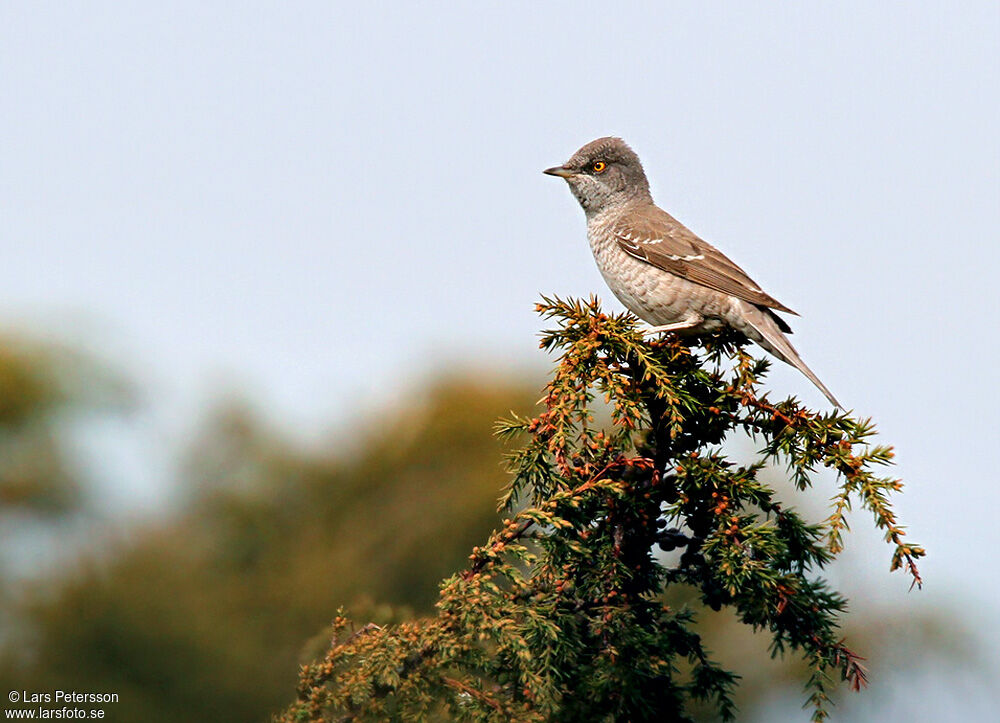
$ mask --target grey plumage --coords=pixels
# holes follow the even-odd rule
[[[791,333],[789,325],[774,312],[796,313],[762,290],[739,266],[654,204],[640,159],[620,138],[600,138],[582,147],[565,164],[544,171],[548,174],[563,177],[586,213],[588,238],[600,271],[613,292],[626,307],[657,330],[694,333],[714,330],[726,325],[736,329],[770,353],[801,371],[837,407],[842,406],[802,360],[785,335]]]

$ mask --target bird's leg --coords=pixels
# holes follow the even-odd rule
[[[700,314],[694,313],[683,320],[676,323],[652,327],[644,331],[644,334],[650,335],[662,332],[671,332],[694,328],[704,321],[704,317]]]

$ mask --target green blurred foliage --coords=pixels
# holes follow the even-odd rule
[[[132,403],[132,392],[113,371],[104,364],[88,356],[63,347],[7,334],[0,336],[0,509],[5,513],[19,512],[48,517],[58,517],[74,511],[81,502],[79,476],[67,448],[66,426],[69,419],[84,414],[126,407]]]
[[[70,402],[70,395],[59,380],[54,356],[42,348],[8,339],[0,340],[0,503],[6,512],[14,509],[47,512],[64,511],[76,501],[78,489],[73,478],[67,471],[62,450],[58,447],[53,427],[57,415]]]
[[[327,625],[340,605],[348,605],[362,617],[407,616],[409,607],[425,611],[436,598],[438,581],[464,564],[471,548],[487,536],[496,518],[496,500],[504,481],[500,445],[490,432],[498,416],[531,406],[523,385],[492,382],[487,386],[470,376],[432,385],[424,394],[383,413],[364,430],[345,429],[351,447],[336,455],[307,451],[280,437],[242,407],[221,410],[201,434],[187,471],[191,497],[184,513],[160,526],[134,530],[113,557],[79,565],[69,579],[42,580],[20,612],[26,626],[4,653],[0,677],[26,689],[59,687],[119,692],[121,699],[114,712],[122,720],[165,721],[259,720],[287,704],[305,643]],[[403,606],[390,611],[369,601]]]
[[[466,565],[472,547],[483,542],[497,522],[496,502],[507,479],[502,467],[502,448],[491,432],[498,417],[529,411],[542,386],[481,372],[445,375],[363,421],[349,418],[328,449],[310,448],[288,438],[242,404],[230,404],[210,417],[195,440],[183,474],[188,496],[182,510],[157,523],[147,522],[102,536],[103,551],[80,551],[78,560],[40,578],[15,598],[0,597],[16,624],[0,636],[0,678],[12,689],[39,690],[66,689],[118,692],[112,720],[150,722],[263,720],[288,704],[297,679],[297,666],[329,646],[323,631],[341,605],[356,619],[385,622],[427,612],[437,598],[438,581]],[[7,472],[8,456],[0,455],[0,488],[6,500],[38,507],[65,505],[79,487],[64,460],[58,417],[94,402],[93,389],[116,387],[90,383],[74,390],[81,366],[60,367],[61,353],[25,351],[20,345],[0,343],[0,446],[32,433],[50,442],[32,447],[22,478]],[[846,631],[862,650],[901,651],[895,641],[905,641],[924,658],[961,659],[969,654],[961,635],[940,612],[910,615],[895,628],[886,622],[901,616],[859,607],[848,619],[856,629]],[[726,616],[705,611],[702,627],[719,660],[745,676],[737,701],[748,715],[756,702],[786,683],[800,693],[799,669],[795,660],[743,667],[739,660],[760,660],[764,642],[740,632]],[[876,686],[880,660],[871,660]]]

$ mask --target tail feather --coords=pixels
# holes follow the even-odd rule
[[[757,307],[741,300],[740,305],[742,321],[749,326],[752,331],[748,336],[770,353],[797,369],[813,383],[836,408],[843,409],[843,407],[827,388],[802,360],[793,346],[782,332],[783,327],[787,329],[787,324],[780,324],[768,310]]]

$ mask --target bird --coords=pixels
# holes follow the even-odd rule
[[[739,266],[654,203],[640,158],[620,137],[602,137],[583,146],[564,164],[543,170],[545,174],[564,178],[586,215],[588,241],[600,271],[611,291],[632,313],[653,326],[647,333],[668,332],[687,334],[709,332],[729,326],[777,358],[794,367],[807,377],[837,409],[843,407],[801,358],[786,336],[792,332],[787,322],[775,312],[799,315],[767,293]]]

